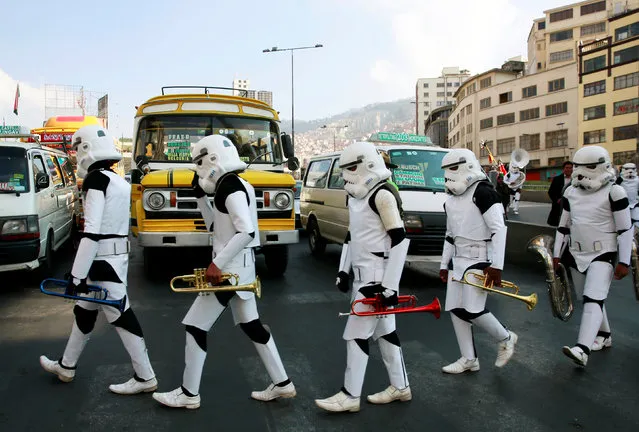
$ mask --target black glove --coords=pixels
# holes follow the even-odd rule
[[[397,291],[385,288],[380,284],[375,284],[362,287],[359,291],[367,298],[372,298],[380,295],[382,303],[386,307],[390,306],[394,306],[398,305],[398,298]]]
[[[344,271],[340,271],[337,276],[336,285],[339,290],[345,293],[350,289],[350,285],[349,283],[350,279],[349,275],[345,272]]]
[[[384,289],[384,292],[382,292],[382,304],[387,307],[394,306],[398,305],[398,296],[397,291],[388,289]]]
[[[65,294],[74,296],[80,294],[89,294],[89,289],[86,283],[86,279],[81,279],[79,284],[75,285],[74,280],[75,278],[70,274],[66,274],[68,280],[67,285],[65,290]]]
[[[196,172],[194,175],[192,182],[192,186],[194,190],[195,196],[196,198],[200,198],[205,196],[206,194],[199,184],[199,177]]]

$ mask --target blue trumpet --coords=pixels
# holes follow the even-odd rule
[[[124,311],[126,303],[126,296],[119,300],[107,300],[108,295],[108,291],[104,288],[94,285],[87,285],[89,293],[93,293],[93,297],[87,296],[72,295],[61,292],[51,291],[44,288],[48,284],[66,288],[68,284],[68,280],[54,279],[46,279],[41,282],[40,288],[41,292],[48,295],[57,296],[70,299],[79,300],[112,306],[122,312]]]

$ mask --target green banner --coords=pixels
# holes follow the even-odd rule
[[[403,133],[381,132],[377,133],[372,135],[369,141],[378,142],[391,142],[400,143],[423,144],[433,144],[429,137],[419,135]]]
[[[24,129],[19,126],[12,125],[8,126],[1,126],[0,124],[0,134],[15,135],[16,135],[23,133],[27,133],[28,135],[29,131],[28,130],[25,132]]]

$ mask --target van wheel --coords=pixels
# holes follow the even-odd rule
[[[286,271],[288,263],[288,246],[284,245],[278,245],[276,246],[269,246],[262,249],[262,252],[265,258],[265,262],[269,275],[276,277],[282,276]]]
[[[321,235],[317,223],[314,219],[309,222],[307,229],[309,234],[308,239],[309,246],[312,256],[318,257],[322,255],[325,251],[327,243],[325,239]]]
[[[49,231],[47,235],[47,239],[45,247],[45,254],[40,263],[40,270],[41,276],[46,277],[50,276],[52,272],[54,263],[53,262],[53,238],[54,236],[53,231]]]

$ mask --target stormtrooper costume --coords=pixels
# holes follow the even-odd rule
[[[626,192],[628,198],[632,221],[635,227],[639,229],[639,178],[637,174],[636,164],[632,163],[626,163],[621,168],[621,172],[616,183],[623,187]]]
[[[451,317],[461,354],[457,361],[442,368],[445,373],[458,374],[468,370],[477,371],[480,367],[473,339],[472,326],[477,325],[489,333],[499,344],[498,355],[494,366],[503,367],[513,355],[518,336],[504,327],[493,314],[486,309],[487,291],[461,282],[468,271],[500,279],[504,261],[507,228],[504,223],[504,210],[499,197],[491,185],[472,151],[465,149],[455,149],[444,156],[441,167],[445,170],[445,186],[449,196],[444,205],[447,218],[447,228],[440,268],[440,278],[447,283],[447,292],[445,310],[451,312]]]
[[[520,171],[519,167],[512,163],[511,163],[509,167],[509,171],[504,178],[504,183],[506,183],[510,189],[510,206],[513,210],[514,214],[519,215],[519,203],[521,195],[521,190],[525,181],[526,177],[524,173]]]
[[[614,183],[615,175],[608,152],[604,148],[597,146],[587,146],[577,151],[574,156],[574,168],[571,185],[565,190],[563,198],[563,210],[556,234],[554,251],[555,263],[559,262],[559,258],[567,245],[573,258],[570,266],[571,274],[577,293],[583,293],[584,305],[577,343],[574,347],[563,346],[563,353],[580,366],[586,366],[590,351],[611,346],[611,332],[604,303],[613,277],[620,278],[628,273],[633,235],[628,199],[624,188]]]
[[[213,257],[211,266],[217,267],[223,273],[239,274],[239,285],[249,284],[256,280],[254,247],[259,246],[259,235],[257,221],[257,210],[254,188],[237,174],[248,167],[240,159],[236,148],[228,138],[220,135],[211,135],[201,140],[191,148],[192,159],[196,166],[196,175],[193,182],[199,209],[209,230],[213,232]],[[254,293],[246,291],[200,293],[195,300],[182,322],[186,327],[185,365],[182,386],[170,392],[153,394],[154,399],[167,406],[194,409],[200,406],[199,388],[207,350],[207,333],[226,309],[230,305],[235,325],[239,325],[253,343],[272,381],[267,390],[251,392],[252,398],[263,401],[296,396],[296,390],[286,373],[272,335],[260,322]],[[206,195],[215,193],[213,207]]]
[[[113,139],[104,128],[96,125],[81,127],[73,136],[73,148],[77,151],[78,177],[84,179],[82,188],[85,226],[70,275],[67,293],[88,296],[86,284],[93,284],[106,289],[110,300],[126,299],[125,308],[121,313],[116,307],[78,300],[73,310],[75,318],[63,357],[55,362],[42,355],[39,361],[44,369],[56,375],[64,382],[73,381],[77,362],[90,337],[100,310],[105,314],[106,320],[114,326],[131,358],[135,375],[128,382],[108,387],[112,392],[120,394],[131,394],[154,391],[157,386],[157,380],[149,359],[141,327],[131,307],[127,291],[127,279],[129,256],[130,184],[111,170],[111,166],[122,158],[115,147]]]
[[[348,289],[351,268],[354,274],[351,302],[382,294],[385,306],[398,305],[398,289],[409,245],[401,215],[401,207],[397,190],[386,181],[391,174],[373,144],[366,142],[358,142],[352,144],[343,151],[339,161],[345,183],[344,188],[348,194],[349,230],[342,250],[336,286],[345,293]],[[328,411],[344,411],[357,412],[360,408],[360,397],[369,355],[369,339],[378,340],[382,358],[389,376],[390,386],[381,392],[367,396],[368,401],[375,404],[385,404],[395,400],[406,401],[411,400],[412,396],[406,372],[400,341],[396,332],[395,315],[389,314],[382,317],[349,315],[343,336],[347,344],[347,363],[343,387],[340,392],[328,398],[314,401],[319,407]],[[359,304],[354,308],[358,311],[371,311],[373,306]]]

